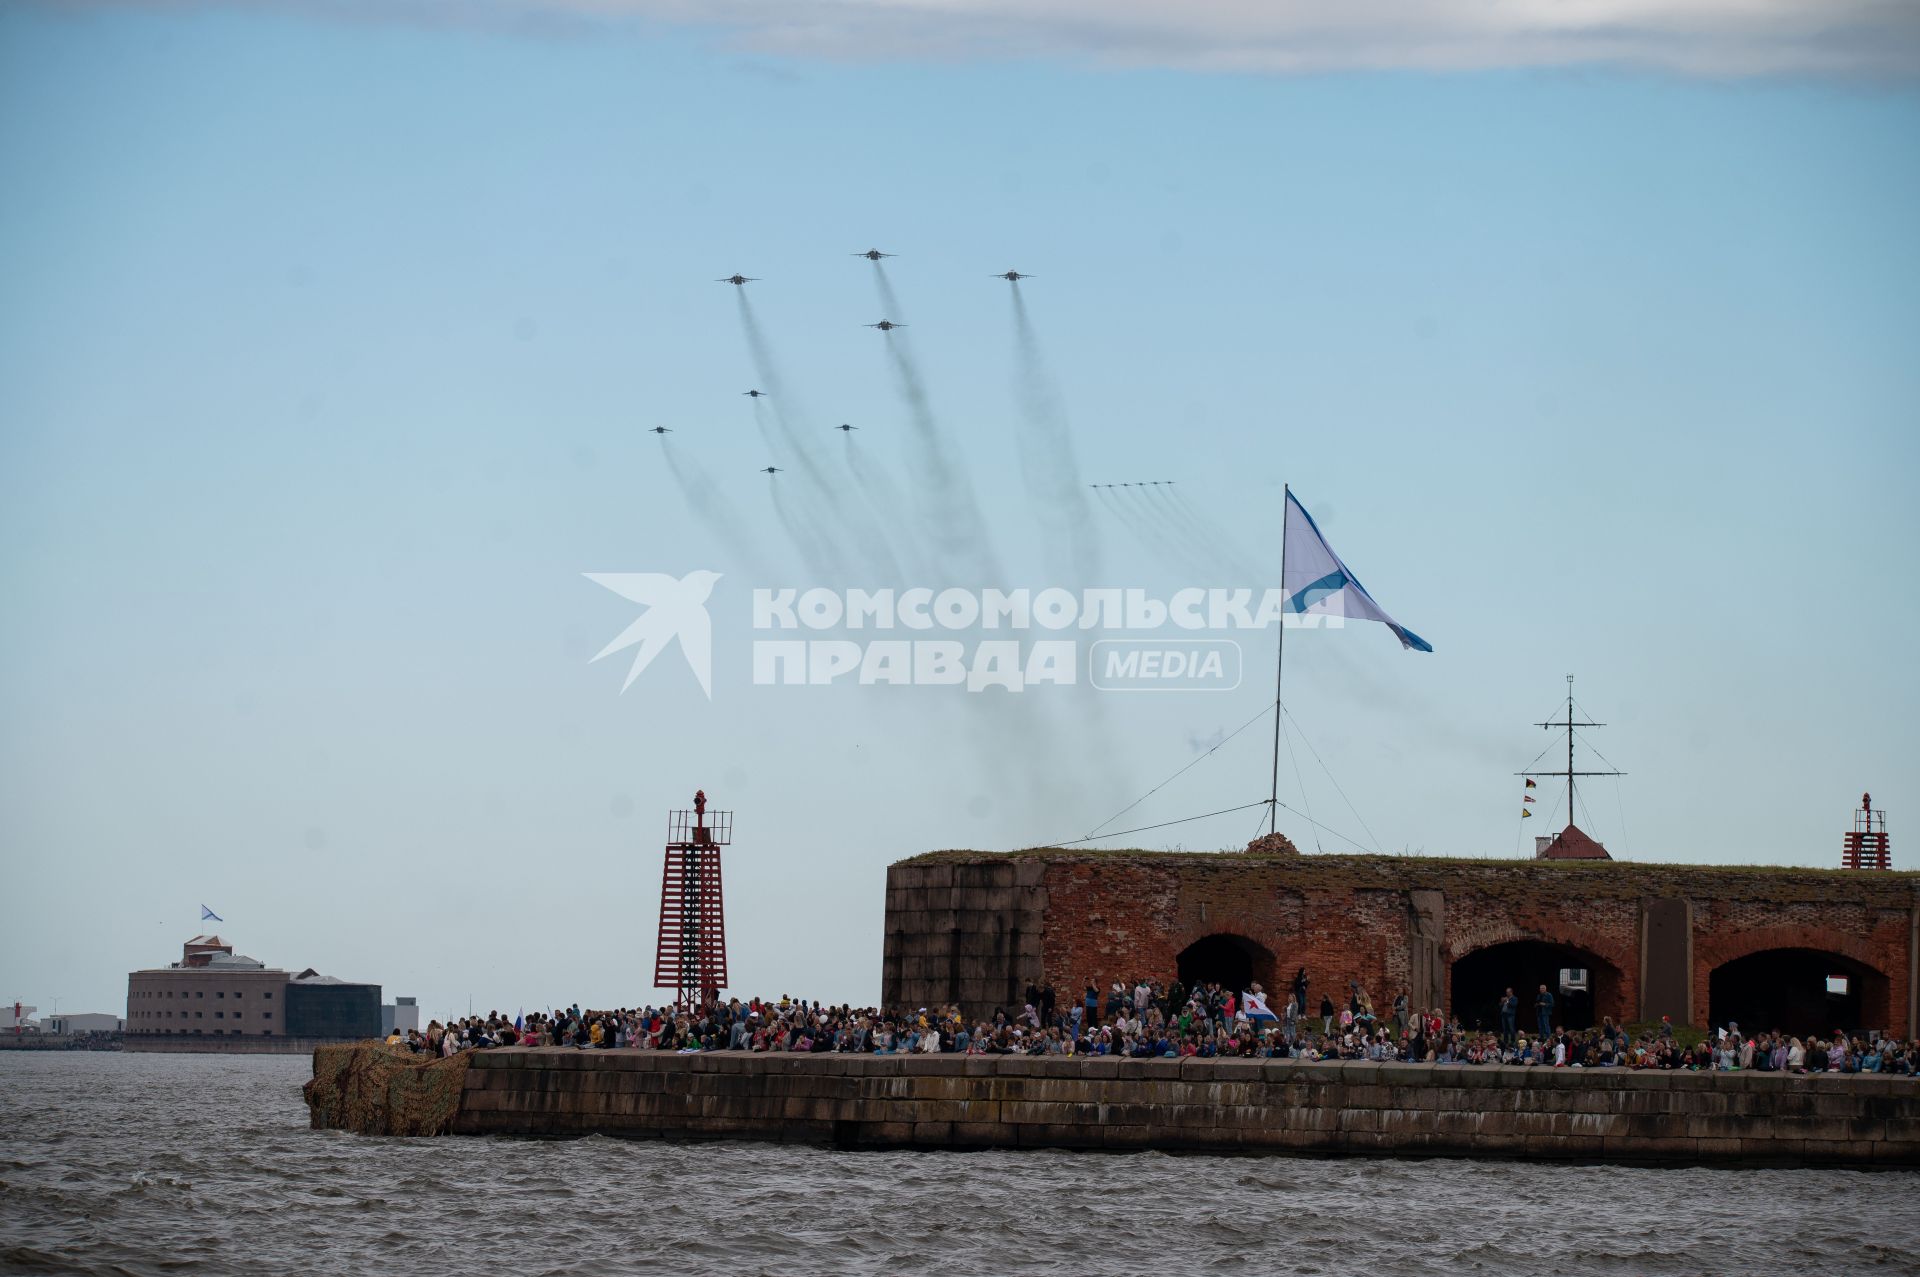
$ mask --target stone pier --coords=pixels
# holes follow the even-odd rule
[[[1876,1166],[1920,1166],[1920,1082],[1905,1077],[1714,1074],[1402,1064],[1000,1057],[701,1054],[516,1048],[470,1053],[455,1105],[441,1121],[403,1128],[427,1134],[763,1140],[871,1148],[1023,1148],[1451,1156],[1650,1163]],[[388,1051],[371,1044],[316,1052],[316,1076],[339,1077],[347,1064],[332,1053]],[[315,1126],[339,1125],[339,1107],[314,1104]],[[385,1080],[371,1095],[406,1091]]]

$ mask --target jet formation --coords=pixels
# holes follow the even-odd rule
[[[740,287],[751,282],[759,282],[759,278],[737,273],[714,281]],[[897,255],[871,248],[851,255],[875,262]],[[886,333],[907,325],[884,318],[879,322],[863,325]],[[1010,269],[994,277],[1016,283],[1032,276]],[[1144,482],[1138,484],[1089,484],[1090,488],[1149,486]],[[754,388],[742,392],[745,396],[756,399],[768,396],[766,392]],[[847,423],[843,423],[833,428],[846,435],[859,428]],[[769,465],[758,472],[772,476],[783,472],[780,467]],[[650,427],[650,432],[662,436],[673,431],[663,426]],[[1151,481],[1156,485],[1162,482],[1170,484],[1174,481]]]

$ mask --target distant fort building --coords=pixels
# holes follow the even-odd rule
[[[396,997],[395,1002],[381,1006],[381,1034],[383,1038],[397,1030],[403,1034],[420,1029],[419,1012],[416,997]]]
[[[130,1048],[236,1050],[306,1049],[315,1040],[349,1040],[376,1036],[382,1027],[381,986],[343,981],[308,969],[294,975],[238,953],[216,935],[202,935],[185,942],[181,960],[167,967],[130,972],[125,1041]]]

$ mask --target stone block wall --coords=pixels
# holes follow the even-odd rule
[[[1895,1078],[1624,1072],[1395,1064],[966,1057],[773,1056],[726,1053],[691,1056],[637,1052],[518,1049],[476,1053],[470,1061],[452,1134],[603,1135],[643,1138],[734,1138],[863,1147],[1012,1148],[1405,1154],[1671,1163],[1872,1165],[1920,1165],[1920,1086]]]
[[[1039,973],[1048,901],[1041,864],[1004,859],[978,864],[899,864],[889,868],[883,950],[882,997],[886,1007],[911,1008],[960,1003],[969,1014],[985,1016],[1000,1006],[1018,1012],[1027,982]]]

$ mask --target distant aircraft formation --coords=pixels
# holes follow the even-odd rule
[[[760,277],[750,277],[738,272],[718,279],[714,281],[738,287],[760,281]],[[851,255],[875,263],[898,255],[870,248]],[[908,326],[903,323],[884,318],[878,322],[862,325],[886,333]],[[1010,268],[993,276],[1011,283],[1034,277]],[[744,396],[756,399],[771,396],[759,389],[753,388],[742,392]],[[660,437],[673,432],[669,427],[655,425],[647,431]],[[831,427],[847,436],[859,427],[846,423]],[[1145,483],[1127,484],[1091,484],[1091,488],[1149,486]],[[768,464],[758,472],[773,476],[783,472],[782,468]],[[1153,481],[1156,485],[1161,482],[1169,483],[1173,481]]]
[[[1089,484],[1089,489],[1104,489],[1158,486],[1174,486],[1177,481],[1146,481],[1097,484]]]
[[[877,263],[883,259],[894,257],[898,254],[884,252],[872,248],[850,255]],[[737,273],[732,275],[720,278],[714,281],[741,287],[750,282],[760,282],[760,277],[750,277]],[[1016,283],[1035,276],[1009,268],[1007,271],[997,273],[992,277]]]

